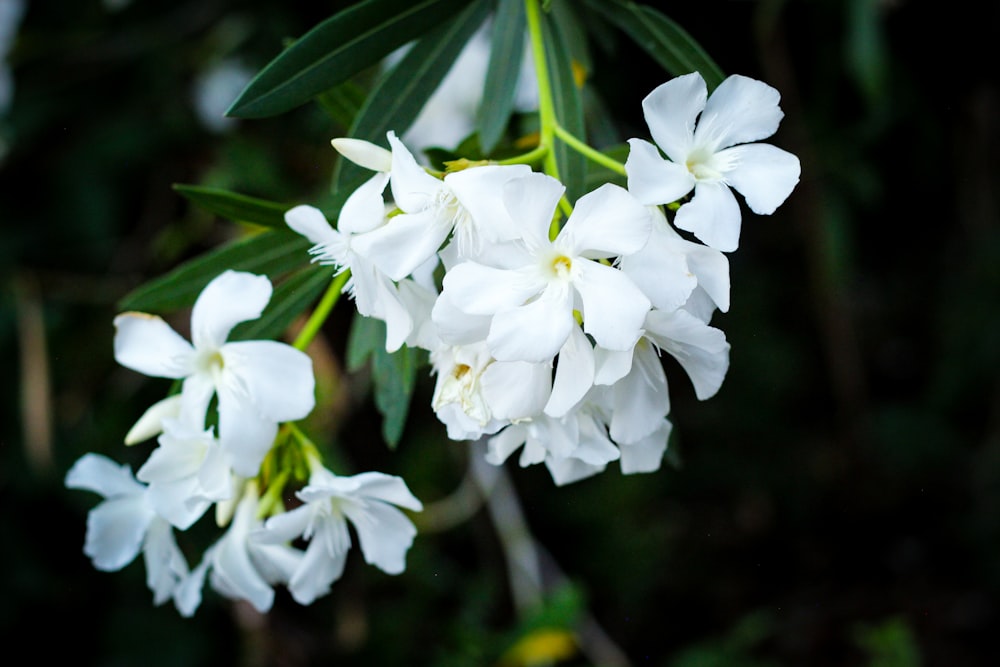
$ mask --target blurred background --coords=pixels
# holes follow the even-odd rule
[[[82,552],[87,513],[100,498],[62,487],[67,468],[90,450],[136,466],[149,451],[122,447],[122,433],[168,388],[115,365],[111,347],[116,303],[132,289],[242,231],[190,205],[170,188],[175,183],[210,185],[289,204],[316,201],[328,190],[335,159],[328,140],[346,131],[313,105],[270,120],[228,121],[221,114],[249,78],[283,46],[344,4],[251,0],[0,0],[0,359],[6,380],[0,387],[0,582],[0,630],[10,647],[32,635],[31,659],[72,658],[75,665],[519,665],[547,656],[568,665],[623,664],[686,667],[994,665],[1000,600],[1000,96],[991,55],[1000,23],[997,3],[902,0],[709,0],[666,8],[728,72],[761,78],[781,90],[785,121],[772,142],[801,156],[803,182],[773,217],[745,216],[740,250],[732,256],[732,309],[714,320],[732,343],[731,371],[718,396],[701,404],[678,366],[669,361],[675,430],[669,465],[656,474],[622,477],[614,466],[602,475],[558,489],[543,468],[509,469],[528,526],[544,549],[549,601],[532,615],[519,615],[511,599],[500,540],[488,512],[480,509],[451,529],[421,533],[409,554],[407,573],[393,578],[365,565],[356,550],[332,595],[301,609],[281,590],[272,614],[261,618],[211,592],[193,620],[152,604],[141,562],[118,573],[96,572]],[[364,375],[341,372],[350,309],[341,306],[325,331],[322,366],[332,388],[327,437],[355,467],[402,475],[425,503],[448,497],[465,475],[465,447],[448,441],[429,408],[431,378],[421,378],[406,431],[395,453],[384,447]],[[639,101],[668,77],[617,32],[592,47],[589,82],[613,117],[619,140],[646,134]],[[532,629],[575,628],[588,650]]]

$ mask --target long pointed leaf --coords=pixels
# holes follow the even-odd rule
[[[166,275],[143,285],[124,297],[119,305],[120,309],[148,312],[160,312],[178,309],[192,305],[203,288],[216,276],[228,269],[247,271],[259,274],[266,274],[273,280],[277,277],[307,263],[309,243],[305,238],[289,230],[274,229],[231,243],[185,263]]]
[[[477,117],[477,122],[480,144],[484,153],[489,154],[499,141],[512,113],[517,85],[523,58],[526,26],[523,0],[499,0],[492,30],[490,58],[484,88],[489,94],[489,99],[484,98],[480,104]]]
[[[380,80],[360,111],[350,132],[351,137],[387,146],[386,132],[393,129],[400,135],[407,130],[450,69],[456,58],[471,36],[486,18],[491,4],[485,0],[476,0],[454,19],[426,34],[409,50],[395,67]],[[341,158],[335,178],[335,191],[353,189],[370,173]]]
[[[713,90],[724,78],[723,71],[699,44],[682,28],[667,16],[652,7],[625,0],[584,0],[586,5],[620,28],[668,72],[676,76],[698,71],[705,80],[709,90]]]
[[[174,184],[173,189],[190,201],[203,209],[232,221],[245,222],[273,228],[285,228],[284,212],[292,207],[288,205],[247,196],[221,189],[194,185]]]
[[[377,62],[396,48],[412,40],[452,16],[466,4],[467,0],[365,0],[321,22],[273,60],[253,79],[227,112],[230,116],[256,118],[277,115],[304,103],[316,95],[331,88]]]
[[[556,117],[563,128],[582,141],[586,141],[585,127],[580,90],[577,84],[569,49],[560,23],[556,22],[551,14],[546,14],[543,28],[548,66],[552,85],[553,101]],[[586,171],[586,159],[578,152],[570,148],[561,141],[557,141],[554,147],[560,179],[566,187],[567,194],[572,202],[584,194],[584,182]]]

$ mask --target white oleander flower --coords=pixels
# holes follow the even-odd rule
[[[637,252],[647,241],[650,231],[650,213],[625,190],[609,183],[579,198],[574,210],[555,240],[549,240],[549,226],[564,188],[556,179],[536,173],[509,181],[504,187],[504,203],[511,218],[519,224],[522,242],[504,246],[501,268],[470,261],[458,264],[445,274],[442,294],[461,312],[492,317],[486,342],[495,359],[506,361],[548,362],[559,352],[576,324],[574,310],[582,312],[584,331],[607,349],[630,349],[638,338],[650,301],[622,271],[596,261]],[[434,320],[442,328],[456,328],[445,321]],[[449,313],[435,311],[434,317],[448,317]]]
[[[204,553],[201,563],[181,582],[175,595],[175,603],[182,616],[191,617],[200,605],[205,580],[208,575],[213,589],[229,598],[246,600],[258,611],[263,613],[271,608],[274,598],[273,585],[287,584],[305,556],[301,551],[285,545],[260,543],[252,538],[253,533],[261,528],[263,523],[257,516],[259,501],[256,485],[250,481],[245,488],[226,533]]]
[[[147,487],[135,480],[128,465],[118,465],[105,457],[91,453],[80,458],[67,473],[64,484],[69,488],[89,490],[103,496],[104,500],[88,513],[84,552],[90,558],[97,569],[107,571],[119,570],[132,562],[141,550],[145,562],[148,586],[154,593],[154,604],[161,604],[174,595],[181,581],[188,573],[187,564],[174,539],[171,525],[156,512],[150,500]]]
[[[159,444],[136,474],[138,479],[148,484],[149,499],[156,512],[180,530],[185,530],[198,520],[213,503],[229,499],[233,496],[234,478],[230,458],[220,445],[211,429],[206,430],[174,419],[164,419],[164,430],[158,439]]]
[[[677,77],[658,87],[643,100],[644,115],[654,141],[669,159],[663,159],[655,146],[641,139],[629,139],[631,150],[625,165],[629,190],[643,203],[653,205],[675,202],[694,189],[694,198],[680,207],[674,220],[676,226],[690,232],[711,247],[727,252],[738,248],[741,219],[739,206],[730,188],[740,191],[755,214],[771,214],[787,198],[799,180],[800,164],[797,156],[768,144],[751,143],[774,135],[783,114],[779,106],[779,92],[762,82],[739,75],[729,76],[708,98],[706,85],[700,74],[692,73]]]
[[[308,604],[329,591],[331,584],[341,576],[351,543],[348,522],[354,526],[365,561],[390,574],[400,574],[405,568],[405,556],[416,534],[415,526],[397,506],[416,511],[422,510],[422,504],[409,490],[401,478],[376,472],[368,472],[342,478],[315,463],[308,485],[296,494],[304,504],[288,512],[269,518],[262,528],[253,534],[252,540],[261,545],[275,546],[301,537],[310,541],[301,562],[290,574],[288,587],[294,599],[301,604]]]
[[[448,174],[442,179],[434,178],[423,169],[393,132],[387,134],[392,150],[392,164],[390,185],[394,201],[401,213],[391,217],[387,224],[357,238],[353,246],[357,253],[369,258],[379,269],[395,281],[402,280],[435,255],[453,231],[460,255],[471,258],[482,251],[485,245],[514,238],[517,232],[507,218],[490,214],[500,207],[499,194],[507,181],[532,172],[527,165],[491,165],[472,167]]]
[[[186,421],[203,425],[212,396],[218,397],[219,439],[222,447],[231,458],[233,469],[242,476],[253,477],[274,440],[278,423],[301,419],[314,408],[314,382],[311,360],[306,354],[286,344],[274,341],[227,342],[228,335],[236,324],[259,317],[271,297],[272,287],[267,277],[227,270],[210,282],[198,297],[191,316],[192,344],[179,335],[161,317],[131,312],[116,316],[115,357],[121,365],[149,376],[182,379],[181,414]]]

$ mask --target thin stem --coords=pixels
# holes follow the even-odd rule
[[[497,161],[496,164],[503,165],[530,164],[543,160],[550,151],[548,146],[540,145],[528,152],[523,154],[502,160]]]
[[[623,164],[596,150],[576,137],[561,126],[557,124],[554,128],[555,135],[572,148],[590,160],[607,168],[623,176],[628,176]]]
[[[343,288],[350,276],[350,270],[344,270],[343,272],[335,276],[316,308],[293,343],[293,347],[300,350],[305,350],[317,334],[339,298]]]
[[[526,16],[533,57],[539,96],[539,111],[540,133],[539,149],[544,149],[543,166],[544,172],[558,179],[559,175],[554,153],[551,149],[554,139],[554,134],[557,123],[550,79],[547,65],[541,21],[541,11],[537,0],[525,0]]]

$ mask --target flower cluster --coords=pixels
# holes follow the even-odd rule
[[[334,228],[319,209],[302,204],[285,212],[286,225],[312,242],[313,261],[331,265],[361,315],[385,322],[387,352],[408,346],[428,351],[435,382],[431,406],[453,440],[484,440],[486,461],[501,465],[519,450],[520,466],[543,463],[558,486],[599,473],[616,460],[625,474],[659,470],[670,434],[670,398],[661,353],[673,356],[688,376],[699,400],[717,393],[729,366],[729,345],[723,332],[709,324],[715,311],[729,309],[729,253],[737,248],[741,218],[736,189],[755,213],[772,214],[798,183],[800,165],[794,155],[758,141],[774,133],[782,116],[775,89],[746,77],[730,76],[709,96],[700,74],[688,74],[657,87],[642,103],[653,140],[631,139],[628,161],[619,167],[628,187],[605,183],[570,203],[551,163],[542,174],[526,163],[454,163],[443,175],[424,168],[394,132],[387,133],[389,150],[355,139],[334,139],[335,150],[373,174],[346,199]],[[229,341],[234,326],[260,317],[273,292],[267,277],[226,270],[206,286],[192,309],[190,343],[156,315],[125,313],[116,317],[115,357],[120,364],[146,375],[172,379],[179,391],[151,407],[125,438],[130,445],[156,437],[159,443],[136,473],[93,453],[82,457],[67,474],[66,485],[96,492],[105,498],[89,515],[84,551],[100,570],[119,570],[142,552],[156,603],[172,599],[183,615],[195,613],[206,581],[224,596],[247,600],[260,611],[271,608],[276,583],[285,586],[296,601],[308,605],[340,578],[352,540],[350,522],[366,561],[393,575],[402,571],[416,529],[400,508],[418,512],[422,507],[400,478],[373,472],[340,477],[323,466],[321,454],[295,425],[315,408],[311,359],[299,348],[276,341]],[[213,507],[223,533],[192,569],[174,538],[174,530],[187,530]],[[284,507],[285,484],[296,485],[296,507]]]
[[[327,592],[342,571],[351,540],[347,522],[354,524],[365,560],[390,573],[399,573],[416,531],[409,519],[396,506],[419,512],[421,505],[400,478],[372,472],[342,478],[324,468],[317,452],[306,443],[295,443],[308,477],[307,484],[296,494],[302,505],[285,513],[279,498],[290,471],[271,472],[267,460],[289,447],[290,433],[279,434],[279,424],[305,418],[315,405],[311,358],[288,344],[272,341],[226,341],[235,324],[259,317],[272,296],[272,286],[266,277],[228,270],[207,284],[192,309],[190,344],[159,317],[142,313],[123,313],[116,318],[115,357],[120,364],[147,375],[178,380],[180,391],[150,407],[125,438],[132,445],[156,436],[159,443],[136,473],[97,454],[85,454],[67,473],[66,486],[94,491],[105,498],[88,516],[85,552],[100,570],[119,570],[143,552],[149,584],[157,604],[173,599],[180,613],[190,617],[199,605],[207,575],[214,590],[229,597],[246,600],[262,612],[272,607],[274,584],[286,584],[294,599],[305,605]],[[174,529],[186,531],[213,506],[224,534],[206,550],[199,565],[191,569],[175,540]],[[290,544],[299,538],[310,541],[305,551]],[[267,485],[268,497],[260,498],[260,486]]]
[[[717,393],[728,367],[729,346],[722,331],[709,325],[713,310],[729,307],[728,252],[737,248],[741,211],[729,187],[742,193],[755,213],[771,213],[788,196],[800,176],[797,157],[767,144],[745,143],[772,135],[781,117],[776,90],[742,75],[727,78],[710,98],[700,74],[678,77],[656,89],[642,103],[651,132],[666,158],[649,142],[633,138],[626,170],[628,189],[606,183],[569,205],[562,183],[523,164],[465,164],[438,177],[424,169],[392,131],[387,134],[390,150],[348,138],[332,142],[340,154],[375,173],[346,200],[334,229],[318,209],[303,205],[286,212],[286,224],[312,241],[315,259],[351,273],[346,288],[361,314],[386,322],[388,352],[406,345],[428,350],[436,379],[432,407],[453,440],[475,440],[489,435],[487,460],[498,465],[521,447],[520,465],[544,462],[558,485],[595,474],[617,459],[624,473],[658,470],[670,431],[667,380],[658,355],[664,351],[677,359],[689,376],[700,400]],[[673,227],[693,232],[704,244],[686,240]],[[677,203],[672,225],[660,205]]]

